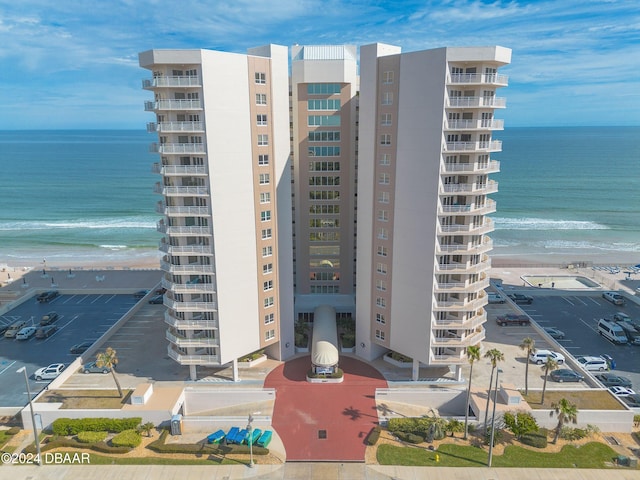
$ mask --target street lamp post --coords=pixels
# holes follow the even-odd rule
[[[35,419],[35,415],[29,386],[28,377],[26,371],[26,367],[23,366],[15,372],[18,373],[24,373],[25,382],[26,386],[32,422],[34,434],[34,439],[36,447],[37,453],[36,461],[39,466],[42,466],[41,455],[40,443],[39,441],[37,428]]]
[[[247,428],[248,432],[248,436],[250,453],[250,458],[249,467],[252,468],[254,467],[253,456],[252,447],[253,443],[252,428],[253,417],[252,414],[249,414],[248,419],[248,424]]]
[[[494,441],[495,425],[495,414],[496,410],[497,396],[498,382],[499,374],[503,372],[501,369],[497,369],[495,389],[494,391],[493,404],[492,414],[491,429],[489,449],[488,466],[491,467],[492,463],[493,445]]]

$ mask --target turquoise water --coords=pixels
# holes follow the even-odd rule
[[[159,217],[155,212],[155,204],[161,198],[151,190],[160,177],[151,173],[151,164],[158,161],[157,155],[147,152],[154,136],[142,131],[0,131],[0,263],[32,262],[60,258],[107,260],[112,257],[156,256],[159,236],[154,227]],[[501,172],[493,176],[499,183],[499,192],[493,195],[499,210],[493,216],[497,230],[491,234],[495,247],[494,254],[592,252],[629,252],[631,261],[640,264],[640,127],[508,128],[494,136],[503,141],[503,152],[492,155],[501,162]]]

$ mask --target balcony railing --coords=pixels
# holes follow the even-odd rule
[[[147,133],[164,132],[199,132],[204,131],[204,123],[199,121],[184,121],[180,122],[173,122],[147,123]]]
[[[451,253],[453,252],[461,254],[478,254],[487,252],[493,249],[493,240],[486,236],[482,243],[475,245],[471,245],[467,243],[461,244],[437,245],[436,248],[436,253]]]
[[[196,206],[166,206],[163,202],[158,202],[156,206],[156,212],[169,216],[174,217],[194,216],[203,217],[210,217],[211,215],[209,208],[204,206],[200,207]]]
[[[452,225],[438,225],[438,234],[453,233],[459,233],[480,234],[489,232],[494,230],[493,220],[489,218],[484,218],[483,222],[479,225],[475,224],[470,224],[460,225],[456,224]]]
[[[500,119],[457,119],[455,120],[447,120],[445,123],[445,130],[482,130],[486,129],[491,130],[504,130],[504,120]]]
[[[206,153],[205,145],[202,143],[174,143],[162,144],[152,143],[149,148],[150,153],[174,154],[195,153]]]
[[[187,348],[187,347],[200,348],[216,347],[219,346],[219,340],[217,339],[207,337],[195,338],[196,337],[188,338],[180,335],[174,334],[168,330],[166,332],[165,338],[174,344],[180,347]]]
[[[148,89],[156,87],[191,87],[202,86],[198,76],[156,76],[151,79],[145,79],[141,82],[144,89]]]
[[[502,141],[496,140],[490,141],[464,142],[447,142],[445,145],[445,152],[463,151],[467,152],[470,151],[497,152],[501,151],[502,147]]]
[[[440,347],[444,346],[459,347],[465,347],[475,345],[484,340],[486,334],[484,329],[479,329],[481,330],[475,332],[470,335],[466,335],[464,338],[456,337],[432,337],[432,345]]]
[[[474,204],[468,205],[440,205],[437,213],[441,215],[454,214],[464,215],[465,214],[482,215],[493,213],[496,211],[496,201],[487,198],[485,205],[478,205]]]
[[[205,175],[207,174],[207,167],[203,165],[198,166],[182,165],[163,165],[158,162],[152,163],[152,173],[161,174],[165,176],[182,176]]]
[[[486,312],[483,308],[478,310],[477,314],[467,318],[459,320],[445,319],[447,320],[437,320],[433,322],[433,329],[474,329],[487,322]]]
[[[177,362],[182,365],[219,365],[219,357],[215,355],[189,355],[183,354],[177,351],[170,345],[168,347],[168,355]]]
[[[189,294],[208,293],[215,293],[215,285],[212,283],[192,283],[194,284],[178,283],[172,282],[162,277],[161,285],[165,288],[175,293],[185,293]]]
[[[164,305],[178,312],[217,312],[217,302],[179,302],[165,296],[164,299]]]
[[[165,186],[157,182],[154,188],[154,192],[166,196],[205,196],[209,194],[209,189],[205,186]]]
[[[491,264],[488,258],[486,260],[474,265],[468,265],[464,263],[442,264],[436,264],[435,272],[442,273],[446,272],[451,273],[473,274],[482,272],[487,270],[491,268]]]
[[[506,98],[502,97],[450,97],[448,100],[448,106],[454,108],[490,107],[495,108],[502,108],[506,107]]]
[[[165,253],[176,255],[207,255],[212,256],[213,254],[209,245],[171,245],[167,243],[164,240],[159,243],[159,250]]]
[[[472,311],[482,307],[482,306],[486,305],[486,300],[482,298],[478,298],[474,300],[469,302],[463,301],[459,302],[436,301],[433,306],[434,311]]]
[[[500,167],[500,162],[496,160],[491,160],[486,163],[475,162],[469,163],[444,163],[442,169],[443,173],[494,173],[499,171]]]
[[[508,75],[498,74],[461,73],[459,74],[451,74],[448,83],[453,84],[488,84],[505,86],[508,85]]]
[[[171,315],[170,311],[166,311],[164,318],[165,323],[177,329],[182,330],[206,330],[215,329],[219,327],[218,320],[188,320],[176,318],[176,317]]]
[[[212,226],[167,226],[162,219],[157,224],[157,231],[164,234],[173,235],[193,235],[197,236],[210,235],[212,234]]]
[[[484,184],[480,183],[475,183],[445,184],[441,186],[441,193],[462,193],[460,192],[472,193],[485,194],[494,193],[498,191],[498,182],[491,180]]]
[[[160,264],[162,270],[174,274],[211,274],[215,273],[215,269],[214,265],[191,264],[183,265],[174,265],[162,260]]]
[[[164,100],[150,101],[146,101],[144,105],[146,111],[169,110],[202,110],[202,102],[198,99],[182,99],[178,100],[174,99],[162,99]]]
[[[456,291],[472,293],[485,289],[489,286],[489,277],[485,275],[485,278],[479,280],[474,282],[458,282],[444,283],[436,282],[434,286],[434,292],[447,292]]]

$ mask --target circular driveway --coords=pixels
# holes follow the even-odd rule
[[[281,438],[285,446],[287,461],[364,461],[366,436],[378,422],[378,418],[375,401],[375,388],[387,388],[387,383],[379,372],[369,365],[351,357],[341,357],[340,365],[345,375],[343,383],[337,384],[314,384],[306,382],[306,373],[312,364],[309,355],[285,363],[274,370],[267,376],[264,386],[268,388],[275,388],[277,392],[272,421],[273,427]]]

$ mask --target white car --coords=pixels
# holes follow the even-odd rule
[[[616,305],[625,305],[626,302],[623,296],[618,293],[614,292],[604,292],[602,295],[603,298]]]
[[[592,356],[581,356],[576,358],[582,367],[584,369],[588,371],[604,371],[609,370],[609,366],[607,362],[604,358],[600,357]]]
[[[560,365],[564,364],[566,358],[560,353],[547,350],[537,350],[531,353],[529,359],[531,362],[540,365],[544,364],[547,360],[547,358],[552,358]]]
[[[56,363],[39,369],[34,372],[34,376],[36,380],[51,379],[55,379],[65,369],[65,365],[61,363]]]
[[[25,327],[20,330],[16,335],[16,340],[26,340],[32,337],[36,332],[36,327],[30,326],[29,327]]]
[[[618,396],[623,396],[634,395],[635,391],[630,388],[621,386],[613,386],[608,388],[614,394]]]

